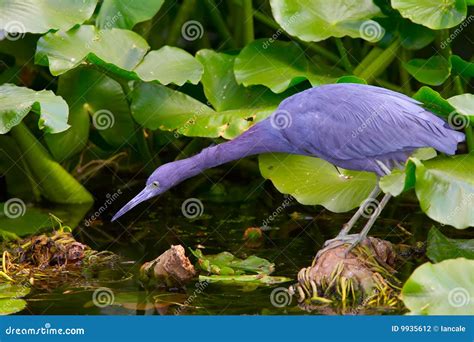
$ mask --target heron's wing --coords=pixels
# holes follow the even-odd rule
[[[314,88],[302,93],[299,99],[295,95],[293,100],[281,103],[280,110],[285,110],[291,114],[293,124],[285,130],[284,135],[302,149],[308,152],[338,160],[379,158],[399,152],[408,151],[422,147],[432,147],[440,151],[450,154],[454,153],[458,143],[464,139],[464,135],[449,128],[445,122],[420,106],[418,102],[404,95],[378,87],[352,84],[338,84]]]

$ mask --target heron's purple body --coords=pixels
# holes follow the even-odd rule
[[[127,204],[114,216],[113,220],[119,217],[139,203],[166,191],[182,181],[198,174],[204,170],[224,163],[251,155],[273,152],[279,152],[319,157],[335,165],[346,169],[371,171],[381,175],[385,174],[385,168],[391,169],[398,163],[403,163],[415,149],[423,147],[432,147],[447,154],[454,154],[458,143],[464,140],[464,134],[453,130],[440,118],[421,107],[420,103],[402,94],[382,88],[359,84],[331,84],[308,89],[284,100],[272,116],[254,125],[234,140],[205,149],[195,156],[163,165],[152,173],[144,190]]]

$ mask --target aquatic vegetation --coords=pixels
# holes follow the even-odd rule
[[[472,0],[431,1],[427,0],[272,0],[194,1],[140,0],[131,7],[128,0],[55,0],[33,1],[12,0],[0,2],[0,238],[3,242],[0,278],[0,314],[22,311],[30,286],[56,288],[67,282],[87,292],[98,284],[85,282],[119,261],[116,254],[104,251],[115,244],[115,252],[123,252],[138,265],[179,243],[192,250],[201,281],[242,286],[269,300],[265,289],[295,277],[298,269],[310,263],[308,255],[314,253],[336,221],[345,218],[344,214],[362,205],[378,179],[371,173],[337,168],[322,159],[290,154],[266,154],[207,171],[168,196],[176,200],[158,200],[150,215],[145,210],[121,224],[109,224],[112,213],[153,170],[167,162],[186,158],[211,145],[231,140],[274,113],[281,101],[308,88],[329,84],[352,83],[374,85],[410,96],[466,137],[452,157],[427,148],[415,151],[404,163],[379,180],[382,192],[395,197],[375,233],[387,240],[404,243],[409,263],[374,257],[369,249],[355,249],[355,259],[371,275],[368,289],[344,273],[344,261],[333,263],[325,279],[315,279],[307,267],[295,293],[305,304],[356,313],[368,307],[385,307],[389,313],[405,311],[397,297],[404,281],[409,278],[402,290],[403,303],[410,312],[423,314],[466,313],[473,308],[472,281],[464,273],[472,267],[474,212],[474,102],[473,87],[474,67],[469,33],[474,21]],[[133,291],[116,290],[116,300],[122,307],[160,311],[175,306],[198,311],[202,292],[194,304],[187,301],[194,293],[148,293],[143,304],[135,282]],[[196,216],[186,216],[180,206],[189,197],[201,203]],[[356,138],[370,127],[369,121],[346,133],[347,139]],[[470,302],[445,302],[457,287]],[[220,210],[229,214],[217,221],[210,203],[220,203]],[[148,281],[153,279],[157,260],[146,263]],[[298,219],[277,220],[294,209],[301,213]],[[364,214],[367,219],[377,210],[379,201]],[[140,271],[124,276],[138,282]],[[159,248],[146,239],[159,240]],[[217,229],[239,223],[230,230]],[[389,268],[398,271],[396,280]],[[282,121],[291,126],[291,118]],[[230,285],[220,291],[232,291]],[[86,216],[95,201],[96,207]]]

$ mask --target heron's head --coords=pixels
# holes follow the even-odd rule
[[[178,183],[192,175],[192,169],[188,160],[181,160],[165,164],[156,169],[147,180],[146,185],[143,190],[139,193],[125,205],[113,216],[112,221],[117,219],[142,202],[159,195],[165,192]]]

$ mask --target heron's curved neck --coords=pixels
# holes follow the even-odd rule
[[[292,148],[281,135],[279,130],[273,128],[265,122],[260,122],[233,140],[214,146],[205,149],[196,155],[186,159],[175,162],[177,169],[177,178],[173,183],[175,185],[184,180],[200,173],[206,170],[223,164],[232,161],[253,155],[272,152],[282,152],[293,153]]]

